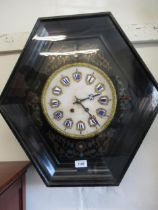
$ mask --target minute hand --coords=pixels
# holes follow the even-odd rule
[[[89,112],[89,108],[86,108],[81,102],[79,103],[83,108],[88,114],[89,114],[90,118],[94,118],[97,124],[100,126],[99,122],[97,121],[96,117]]]
[[[79,103],[85,111],[86,112],[89,114],[90,118],[94,118],[97,124],[100,126],[99,122],[97,121],[96,117],[89,112],[89,108],[85,107],[81,102],[80,100],[76,98],[78,101],[76,101],[78,105]]]
[[[78,99],[79,102],[82,102],[89,99],[89,100],[93,100],[95,97],[101,95],[99,94],[90,94],[89,96],[83,99]],[[78,103],[76,100],[73,104]]]

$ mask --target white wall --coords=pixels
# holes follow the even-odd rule
[[[97,0],[13,0],[15,1],[9,0],[0,0],[0,34],[5,33],[27,31],[31,30],[35,22],[38,17],[60,15],[81,13],[92,12],[108,11],[112,11],[115,17],[116,17],[120,24],[129,23],[145,23],[158,22],[158,5],[157,0]]]
[[[0,161],[8,161],[13,160],[11,161],[22,160],[27,160],[27,157],[14,136],[8,126],[0,114]],[[8,55],[0,55],[0,92],[1,92],[17,60],[19,56],[19,54],[14,54],[10,55],[10,54]]]
[[[158,210],[158,201],[157,197],[158,193],[158,162],[157,153],[158,143],[157,139],[158,121],[158,116],[152,125],[139,150],[119,187],[79,188],[47,188],[43,183],[33,168],[30,169],[27,174],[27,210],[61,210],[66,209],[71,210],[146,210]],[[68,0],[13,0],[0,0],[0,34],[16,32],[30,31],[38,17],[43,16],[47,16],[71,14],[90,12],[107,11],[111,11],[117,19],[120,25],[129,24],[137,24],[154,23],[158,24],[158,0],[103,0],[76,0],[72,1]],[[0,161],[15,160],[25,160],[28,159],[3,119],[0,116]],[[138,51],[157,80],[158,80],[158,72],[157,68],[158,64],[158,44],[152,45],[136,45]],[[19,55],[20,54],[12,54],[4,55],[0,54],[0,91],[3,89],[4,85],[14,66]]]

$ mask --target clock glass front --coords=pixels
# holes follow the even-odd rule
[[[44,86],[41,99],[43,112],[50,125],[56,130],[62,134],[68,137],[73,138],[80,139],[92,137],[98,134],[106,128],[112,120],[115,113],[117,101],[116,92],[113,84],[111,80],[106,73],[97,67],[86,63],[75,63],[66,65],[52,73],[46,82]]]

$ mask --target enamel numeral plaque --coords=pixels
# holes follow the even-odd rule
[[[13,71],[0,97],[0,111],[12,131],[30,159],[47,186],[114,186],[119,185],[123,177],[137,150],[155,117],[158,111],[158,84],[110,12],[91,14],[45,18],[39,18]]]

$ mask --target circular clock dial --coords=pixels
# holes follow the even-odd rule
[[[117,102],[116,93],[114,86],[110,78],[103,71],[96,67],[92,65],[83,63],[76,63],[72,64],[66,65],[52,73],[52,74],[47,80],[43,90],[41,99],[43,112],[50,125],[59,132],[68,137],[79,139],[87,138],[92,137],[96,135],[105,129],[109,124],[114,116]]]

